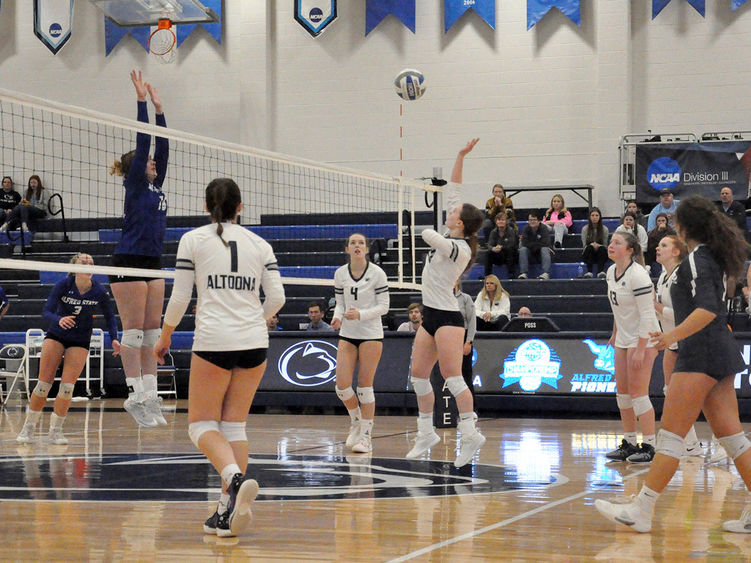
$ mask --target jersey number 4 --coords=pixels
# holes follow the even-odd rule
[[[612,305],[615,306],[619,306],[617,299],[617,295],[615,291],[610,291],[608,294]]]
[[[351,295],[353,295],[353,299],[357,301],[358,289],[357,287],[351,287],[350,290]]]

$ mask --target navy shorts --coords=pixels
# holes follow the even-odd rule
[[[154,257],[137,255],[123,254],[116,254],[112,256],[110,265],[117,267],[125,267],[134,268],[153,269],[157,270],[161,269],[161,257]],[[109,284],[136,281],[149,281],[163,278],[158,278],[139,276],[132,277],[124,276],[109,275]]]
[[[225,370],[232,370],[233,368],[248,369],[254,368],[260,365],[267,359],[267,348],[256,349],[233,351],[220,351],[216,352],[204,351],[193,351],[194,354],[204,360]]]
[[[366,342],[382,342],[383,340],[382,338],[378,339],[357,339],[341,336],[339,336],[339,340],[347,342],[351,344],[357,348],[362,344]]]
[[[427,331],[430,336],[434,336],[438,329],[444,326],[452,326],[464,328],[464,318],[460,311],[446,311],[424,306],[423,309],[423,320],[422,327]]]
[[[48,332],[46,336],[45,335],[45,340],[48,339],[61,343],[65,349],[73,347],[79,347],[88,350],[90,346],[90,339],[86,340],[78,340],[68,339]]]

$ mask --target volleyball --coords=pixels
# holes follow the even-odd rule
[[[411,101],[419,99],[424,93],[426,89],[423,75],[420,71],[412,69],[403,69],[396,77],[394,81],[395,91],[399,97],[406,101]]]

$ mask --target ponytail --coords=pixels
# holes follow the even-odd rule
[[[460,218],[464,226],[464,236],[471,250],[471,256],[465,272],[466,273],[473,267],[479,244],[478,241],[477,233],[482,225],[483,219],[483,214],[475,205],[464,203],[460,214]]]
[[[206,189],[206,206],[210,213],[212,220],[217,223],[217,234],[226,248],[230,245],[222,238],[223,230],[222,222],[231,221],[235,219],[237,215],[237,209],[241,201],[241,197],[239,188],[235,182],[229,178],[218,178],[211,181]]]

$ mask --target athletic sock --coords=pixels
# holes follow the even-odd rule
[[[643,439],[642,443],[645,443],[650,445],[654,447],[655,443],[655,437],[654,433],[649,435],[643,435]]]
[[[640,509],[649,514],[652,514],[656,503],[660,495],[660,494],[650,489],[644,484],[636,497],[634,502]]]
[[[475,430],[475,424],[472,410],[471,412],[465,413],[460,413],[457,427],[459,431],[463,436],[473,434]]]
[[[129,397],[136,401],[140,400],[143,397],[144,389],[143,379],[141,377],[135,378],[126,377],[126,384],[128,388]]]
[[[222,480],[227,484],[231,484],[233,476],[238,473],[242,473],[239,467],[236,463],[226,465],[222,470],[221,473]]]
[[[218,504],[217,511],[220,515],[224,513],[226,511],[228,502],[230,497],[228,493],[221,493],[220,498]]]
[[[362,419],[360,428],[363,435],[370,437],[372,432],[372,430],[374,423],[374,419]]]
[[[624,439],[629,443],[635,446],[637,445],[637,436],[636,432],[628,432],[624,433]]]
[[[356,407],[355,409],[348,409],[348,413],[351,418],[352,421],[355,422],[361,420],[361,411],[360,407]]]
[[[143,390],[146,396],[152,398],[156,398],[157,394],[158,385],[156,376],[152,374],[144,374],[141,379],[143,387]]]
[[[25,422],[35,426],[38,422],[42,414],[42,410],[37,411],[31,410],[30,406],[27,406],[26,416],[26,420]]]
[[[425,434],[429,434],[434,431],[433,426],[433,413],[424,413],[420,412],[418,418],[417,422],[418,426],[418,431]]]
[[[58,427],[62,428],[64,422],[66,417],[61,417],[57,415],[53,412],[51,415],[50,422],[50,430],[51,430]]]

